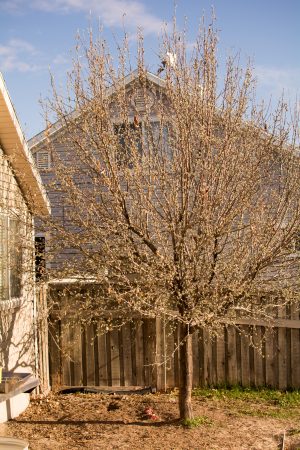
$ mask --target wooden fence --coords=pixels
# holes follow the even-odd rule
[[[97,323],[83,327],[79,325],[71,326],[61,320],[50,326],[49,343],[50,365],[50,377],[52,386],[60,385],[69,386],[87,385],[92,386],[153,386],[160,390],[178,386],[180,374],[178,359],[179,328],[166,321],[157,319],[136,319],[132,322],[99,336]],[[286,308],[278,313],[274,323],[275,327],[271,330],[262,321],[252,325],[245,320],[240,321],[239,330],[232,326],[224,326],[222,334],[218,339],[210,340],[206,330],[200,330],[193,334],[193,355],[194,367],[193,382],[195,386],[218,385],[266,386],[282,389],[291,388],[300,388],[300,329],[299,312],[290,308]]]

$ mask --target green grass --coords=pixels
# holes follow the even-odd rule
[[[193,394],[195,399],[204,399],[221,402],[225,405],[229,413],[233,413],[239,415],[244,415],[260,417],[269,417],[285,419],[300,416],[300,390],[290,391],[282,391],[264,388],[243,388],[239,386],[235,386],[231,388],[200,388],[194,389]]]
[[[242,400],[248,402],[253,402],[266,403],[283,407],[300,407],[300,390],[290,391],[282,391],[264,388],[244,388],[237,386],[230,388],[198,388],[194,389],[193,394],[194,397],[198,397],[223,400]]]
[[[208,425],[212,424],[212,421],[206,416],[198,416],[191,419],[186,419],[182,420],[182,425],[186,427],[191,429],[192,428],[198,427],[202,425]]]

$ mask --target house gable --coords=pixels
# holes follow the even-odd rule
[[[41,132],[29,140],[28,143],[30,149],[33,154],[40,151],[43,147],[47,139],[54,139],[59,132],[63,130],[64,126],[60,120],[53,124],[50,128]],[[165,88],[165,81],[161,78],[147,71],[146,76],[149,83],[159,88]],[[126,89],[130,89],[130,85],[134,84],[135,81],[138,80],[138,70],[135,70],[125,77],[125,79],[119,82],[126,86]],[[118,88],[114,86],[107,89],[107,97],[112,97]],[[134,100],[133,98],[132,101],[136,102],[136,106],[138,109],[141,105],[139,104],[141,100],[136,95]],[[78,111],[74,111],[70,114],[73,119],[78,118],[80,114]],[[47,167],[42,167],[36,159],[40,169],[44,169]],[[47,158],[50,160],[50,154]]]

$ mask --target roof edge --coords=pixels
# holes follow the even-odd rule
[[[3,107],[3,120],[0,127],[0,142],[3,152],[9,157],[11,165],[15,173],[16,178],[27,202],[32,210],[37,214],[46,215],[50,214],[50,203],[48,198],[39,173],[35,165],[33,157],[30,151],[26,140],[23,133],[12,102],[2,74],[0,72],[0,97]]]

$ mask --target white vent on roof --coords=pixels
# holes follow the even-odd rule
[[[141,112],[145,110],[145,101],[144,97],[143,92],[142,90],[137,90],[132,96],[131,100],[135,110],[138,112]]]
[[[152,108],[153,105],[155,100],[154,97],[153,93],[148,91],[149,92],[145,93],[142,89],[138,89],[132,94],[131,101],[134,108],[136,112],[142,113],[146,110],[146,106],[145,101],[147,102],[148,107]],[[146,98],[145,97],[146,94]]]
[[[40,150],[42,151],[38,151],[35,155],[37,168],[40,170],[46,170],[51,168],[51,157],[49,152],[44,150]]]

